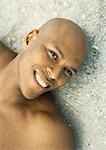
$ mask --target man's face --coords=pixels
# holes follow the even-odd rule
[[[76,41],[76,35],[72,35],[68,34],[68,29],[67,32],[61,31],[62,30],[58,31],[57,32],[55,28],[55,32],[47,32],[42,33],[39,32],[35,41],[31,42],[20,56],[19,63],[19,84],[22,94],[28,99],[32,99],[46,92],[64,85],[68,82],[71,76],[75,74],[77,69],[82,62],[83,59],[85,54],[81,53],[82,47],[83,46],[79,44],[79,41]]]

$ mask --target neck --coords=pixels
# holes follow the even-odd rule
[[[6,69],[3,69],[0,75],[0,101],[5,101],[11,103],[9,102],[15,103],[19,103],[22,101],[20,100],[25,100],[25,99],[22,94],[18,84],[18,61],[19,57],[18,55],[4,68]]]

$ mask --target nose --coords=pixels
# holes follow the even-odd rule
[[[62,69],[60,68],[62,67],[58,66],[54,68],[50,66],[48,66],[47,69],[47,73],[50,79],[52,79],[56,80],[60,78]]]

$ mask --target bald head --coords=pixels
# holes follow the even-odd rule
[[[87,46],[86,37],[82,29],[78,25],[73,22],[72,21],[61,18],[53,18],[55,19],[51,19],[48,21],[43,25],[38,29],[40,30],[34,30],[28,34],[26,44],[30,43],[31,39],[34,40],[32,39],[36,40],[36,45],[37,43],[46,45],[50,44],[60,48],[62,52],[67,54],[64,54],[68,56],[67,59],[68,61],[68,58],[72,60],[75,64],[76,68],[78,68],[83,61],[87,53]]]
[[[44,24],[39,30],[40,31],[47,31],[48,30],[49,31],[62,29],[64,32],[66,31],[70,32],[68,31],[79,32],[82,34],[83,34],[83,32],[81,28],[76,24],[73,22],[72,21],[61,18],[53,18],[55,19],[51,19]]]
[[[45,23],[39,30],[39,36],[40,34],[43,38],[44,36],[46,40],[50,40],[52,39],[56,44],[56,41],[59,41],[62,45],[66,45],[64,46],[68,48],[66,49],[70,49],[72,53],[76,54],[77,59],[79,59],[79,65],[81,64],[87,53],[87,46],[86,37],[83,31],[78,25],[73,22],[72,21],[61,18],[56,18],[52,19]]]

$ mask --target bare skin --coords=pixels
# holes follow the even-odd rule
[[[7,48],[0,44],[0,149],[5,150],[69,150],[74,150],[74,140],[73,135],[71,130],[66,123],[61,117],[58,112],[55,106],[53,97],[49,93],[45,93],[51,90],[62,86],[68,82],[70,78],[76,71],[82,62],[86,55],[87,50],[86,45],[85,37],[83,32],[78,26],[71,22],[63,19],[52,19],[38,30],[34,30],[28,34],[25,41],[24,48],[18,55]],[[36,80],[39,75],[44,82],[39,81],[42,86],[38,84]],[[62,57],[58,50],[59,48],[64,56]]]

